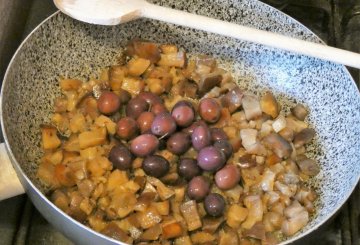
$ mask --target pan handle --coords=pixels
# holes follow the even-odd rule
[[[25,193],[25,191],[19,180],[17,175],[12,165],[5,147],[6,147],[4,143],[1,143],[0,146],[0,201],[11,197]]]

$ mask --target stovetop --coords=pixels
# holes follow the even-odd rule
[[[290,15],[308,27],[330,45],[354,51],[360,53],[360,0],[262,0],[265,2]],[[50,225],[33,206],[27,196],[23,195],[0,202],[0,245],[22,245],[29,244],[39,245],[43,244],[68,245],[73,244]],[[56,11],[51,0],[0,0],[0,5],[7,1],[11,9],[5,10],[0,7],[0,21],[8,21],[0,31],[0,81],[11,57],[22,40],[44,19]],[[306,244],[327,245],[360,245],[359,231],[360,215],[360,189],[359,184],[356,189],[339,214],[319,231],[311,236]],[[360,76],[360,70],[349,69],[359,88]],[[8,15],[13,21],[1,19]],[[7,14],[1,11],[10,11]]]

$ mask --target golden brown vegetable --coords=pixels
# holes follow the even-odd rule
[[[61,145],[61,142],[57,135],[57,131],[56,128],[49,126],[42,126],[41,130],[42,132],[42,144],[44,149],[47,150],[55,149]]]

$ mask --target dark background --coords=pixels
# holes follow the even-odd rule
[[[303,23],[330,45],[354,51],[360,53],[360,0],[262,0],[265,2],[283,11]],[[51,244],[66,245],[71,244],[65,237],[55,230],[44,219],[33,206],[25,194],[0,202],[0,245],[7,245],[14,244],[18,245],[27,244],[39,245],[44,244]],[[0,0],[0,81],[2,81],[6,68],[13,54],[23,39],[44,19],[56,11],[56,9],[51,0]],[[318,232],[313,234],[306,244],[354,245],[360,245],[359,233],[360,211],[360,190],[359,185],[353,194],[337,216]],[[359,70],[349,69],[355,81],[359,86],[360,75]]]

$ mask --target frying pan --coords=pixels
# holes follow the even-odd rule
[[[5,159],[7,154],[24,189],[36,207],[50,223],[76,244],[122,244],[92,230],[69,217],[48,200],[45,194],[47,190],[36,177],[37,168],[41,154],[40,139],[40,125],[49,122],[54,98],[59,95],[58,80],[60,76],[86,79],[98,73],[99,68],[114,64],[121,55],[126,44],[131,38],[139,38],[161,43],[172,43],[189,51],[190,55],[204,53],[214,56],[220,61],[220,65],[233,73],[241,88],[250,90],[258,94],[270,89],[286,109],[294,105],[295,101],[306,105],[310,111],[309,123],[315,128],[317,135],[313,144],[309,146],[309,156],[317,160],[321,169],[319,175],[311,181],[318,193],[317,212],[306,227],[299,233],[287,240],[283,244],[297,241],[318,228],[335,214],[349,196],[358,182],[360,175],[360,96],[355,84],[348,72],[343,66],[250,43],[160,22],[143,19],[112,27],[90,25],[76,21],[58,12],[42,23],[26,38],[17,51],[9,65],[3,82],[1,96],[1,118],[6,150],[1,152],[1,159]],[[288,16],[262,3],[252,0],[218,0],[212,1],[200,0],[196,1],[176,0],[155,0],[151,2],[262,29],[275,32],[314,42],[323,43],[320,39],[305,27]],[[6,174],[4,162],[0,162],[0,176]],[[7,190],[2,182],[1,191]]]

